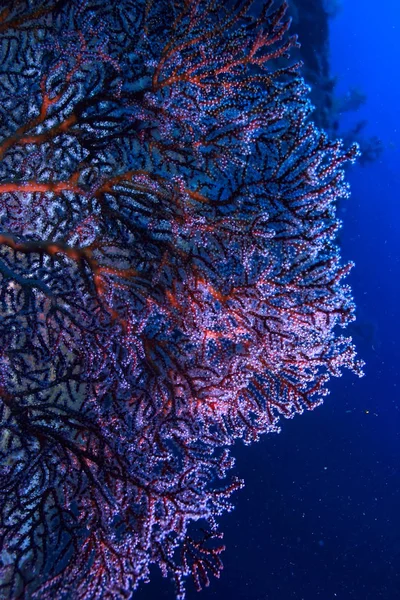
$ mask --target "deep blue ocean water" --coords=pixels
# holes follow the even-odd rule
[[[313,412],[282,423],[281,435],[266,436],[260,443],[236,449],[238,474],[246,479],[246,487],[234,497],[236,510],[221,519],[227,548],[223,556],[225,568],[220,580],[212,580],[210,588],[198,594],[189,586],[188,599],[313,600],[399,600],[400,596],[400,322],[399,314],[400,266],[400,3],[396,0],[342,0],[342,10],[331,23],[331,67],[338,80],[337,92],[344,94],[352,87],[359,87],[368,97],[357,113],[343,114],[340,127],[347,129],[362,119],[368,120],[366,134],[380,136],[385,149],[378,161],[363,167],[355,165],[348,174],[353,194],[339,209],[344,222],[340,236],[343,258],[355,261],[356,266],[349,278],[357,306],[357,322],[350,328],[360,355],[366,362],[365,377],[361,380],[349,374],[331,382],[331,392],[324,404]],[[151,584],[142,588],[137,595],[138,600],[173,598],[173,585],[157,575]]]

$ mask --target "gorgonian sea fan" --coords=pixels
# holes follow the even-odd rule
[[[176,580],[177,597],[184,598],[184,578],[191,573],[198,589],[222,569],[220,537],[216,517],[231,507],[229,497],[243,482],[226,478],[233,463],[228,447],[238,438],[247,443],[278,428],[279,416],[291,417],[322,402],[330,375],[338,376],[343,367],[362,372],[350,339],[335,333],[353,319],[354,307],[349,288],[341,282],[352,265],[341,266],[335,238],[339,223],[335,216],[335,201],[348,195],[342,166],[356,157],[357,147],[343,150],[340,142],[332,142],[310,122],[306,86],[287,54],[297,40],[287,35],[286,3],[200,0],[15,0],[0,11],[0,220],[1,568],[1,597],[82,600],[130,598],[141,581],[147,581],[151,563]]]

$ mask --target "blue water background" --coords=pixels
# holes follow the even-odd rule
[[[350,328],[361,357],[366,361],[366,376],[361,380],[349,374],[331,382],[331,393],[324,405],[313,412],[282,423],[282,434],[267,437],[250,448],[236,448],[238,474],[246,479],[246,487],[234,497],[237,510],[221,519],[227,549],[223,556],[225,568],[220,580],[212,579],[211,586],[198,595],[189,585],[188,600],[224,599],[277,600],[400,600],[400,308],[400,3],[396,0],[343,0],[343,9],[331,25],[331,71],[338,76],[338,94],[345,94],[352,85],[366,92],[368,102],[355,114],[345,113],[340,123],[345,131],[361,119],[368,119],[366,134],[380,136],[386,149],[375,164],[353,167],[348,176],[352,187],[352,197],[339,207],[344,226],[340,234],[343,257],[357,263],[349,279],[357,305],[357,323]],[[138,600],[173,598],[172,583],[157,577],[137,594]]]

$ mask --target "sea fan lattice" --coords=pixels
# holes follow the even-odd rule
[[[350,338],[336,334],[355,317],[350,290],[342,281],[352,265],[342,265],[335,237],[340,224],[335,215],[336,200],[349,196],[342,166],[356,157],[358,148],[344,149],[312,125],[306,86],[288,55],[297,39],[289,36],[286,3],[200,0],[16,0],[0,10],[0,500],[1,594],[6,599],[98,600],[130,598],[153,564],[175,580],[178,598],[184,598],[184,578],[191,573],[199,589],[222,570],[218,515],[231,508],[229,495],[243,483],[227,476],[233,464],[229,448],[237,438],[249,443],[265,433],[277,430],[280,416],[291,417],[322,402],[329,376],[339,376],[343,367],[361,373]]]

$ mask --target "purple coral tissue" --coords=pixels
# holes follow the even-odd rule
[[[187,0],[13,0],[0,7],[0,554],[2,599],[109,600],[131,598],[139,584],[148,580],[151,563],[176,582],[177,598],[184,598],[184,579],[191,574],[198,589],[220,574],[222,545],[217,516],[232,508],[229,497],[243,483],[228,476],[233,463],[229,448],[237,438],[249,443],[278,428],[278,420],[317,406],[327,392],[326,382],[345,368],[362,373],[351,340],[336,332],[355,317],[350,290],[342,281],[352,265],[341,264],[335,237],[340,224],[335,216],[335,201],[349,196],[342,166],[356,157],[358,148],[344,149],[312,125],[306,87],[289,54],[297,39],[289,36],[285,2]]]

